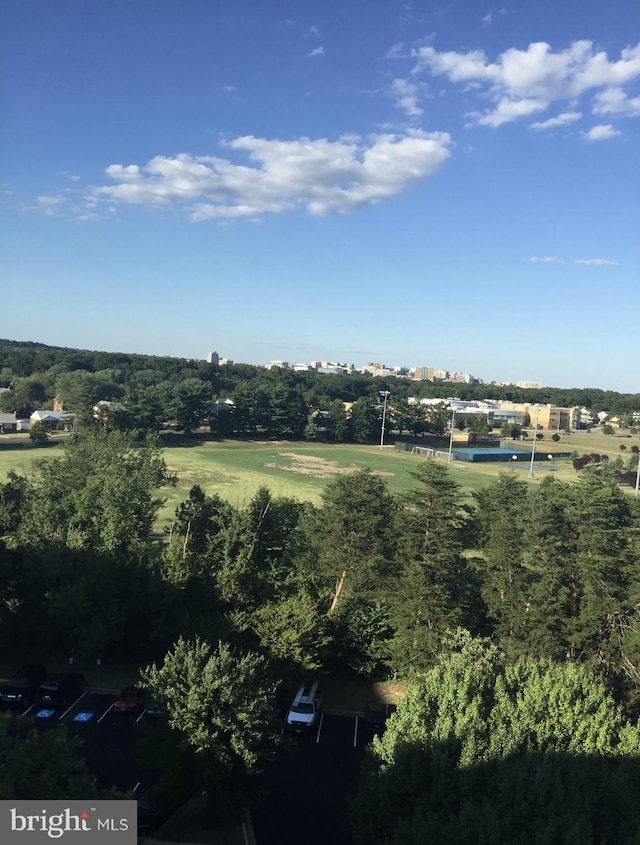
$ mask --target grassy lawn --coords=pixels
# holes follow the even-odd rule
[[[260,486],[268,486],[274,495],[319,503],[321,491],[329,480],[339,474],[367,466],[385,479],[393,493],[402,493],[415,485],[409,473],[424,458],[395,450],[390,444],[382,450],[377,446],[310,444],[296,442],[252,441],[209,442],[184,445],[182,438],[176,438],[175,444],[164,449],[168,467],[178,475],[178,485],[161,490],[166,500],[160,515],[160,525],[170,522],[177,505],[186,498],[191,485],[199,484],[207,494],[217,493],[232,504],[241,507],[249,501]],[[640,437],[608,436],[598,433],[580,432],[574,435],[561,434],[559,443],[552,442],[550,432],[544,432],[544,439],[536,443],[537,454],[553,454],[559,452],[597,453],[630,458],[632,445],[640,445]],[[5,480],[10,469],[28,476],[35,460],[60,456],[60,448],[4,448],[0,439],[0,482]],[[453,460],[452,473],[467,495],[481,488],[510,467],[505,463],[470,464]],[[569,459],[558,459],[535,463],[533,484],[551,473],[561,481],[574,481],[577,477]],[[528,480],[529,462],[524,455],[522,460],[509,465],[521,477]],[[514,444],[514,454],[519,446],[530,450],[532,440]]]
[[[39,459],[50,459],[54,457],[60,457],[63,453],[59,443],[45,448],[35,448],[28,445],[12,448],[5,445],[0,437],[0,483],[5,482],[8,474],[12,470],[21,475],[29,476],[34,462]]]
[[[411,489],[416,484],[409,473],[416,468],[421,458],[397,451],[390,445],[382,450],[377,446],[306,444],[287,442],[228,442],[168,448],[164,454],[168,465],[178,476],[178,486],[162,490],[167,500],[161,514],[162,523],[170,520],[178,503],[185,499],[191,486],[198,483],[208,494],[216,493],[235,506],[242,506],[250,500],[260,486],[267,486],[273,494],[318,503],[324,486],[338,474],[368,467],[387,481],[392,492],[397,494]],[[455,463],[454,470],[458,481],[467,493],[486,485],[501,469],[498,464],[481,466]]]

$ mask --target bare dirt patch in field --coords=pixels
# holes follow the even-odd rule
[[[274,463],[270,463],[266,464],[267,467],[289,471],[304,475],[308,475],[319,478],[330,478],[340,474],[347,474],[355,472],[359,467],[352,465],[347,466],[341,465],[337,462],[314,456],[306,456],[295,453],[279,453],[281,457],[290,459],[292,463],[288,466],[284,466]],[[375,471],[371,474],[382,476],[392,476],[395,474],[390,472]]]

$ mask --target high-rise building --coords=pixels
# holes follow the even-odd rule
[[[217,352],[216,351],[213,351],[209,352],[206,359],[208,364],[213,364],[217,366],[219,363],[219,356]]]

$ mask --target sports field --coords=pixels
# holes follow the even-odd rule
[[[166,500],[160,519],[164,523],[170,520],[177,505],[186,497],[191,486],[198,483],[207,494],[217,493],[234,505],[241,506],[249,500],[260,486],[267,486],[273,494],[318,503],[323,488],[329,480],[340,474],[367,467],[387,481],[392,492],[397,493],[410,489],[415,483],[408,473],[426,458],[395,450],[391,444],[382,450],[377,446],[339,445],[265,441],[238,441],[208,442],[185,446],[181,437],[175,437],[175,444],[164,449],[168,467],[178,475],[178,485],[162,490]],[[548,433],[536,445],[537,453],[552,454],[556,451],[576,451],[580,454],[595,452],[608,454],[612,458],[623,453],[625,460],[631,457],[631,445],[640,443],[638,435],[630,438],[581,432],[572,436],[562,435],[560,442],[553,444]],[[526,458],[517,462],[474,464],[453,461],[451,467],[456,479],[466,493],[479,489],[508,468],[528,480],[529,462]],[[28,476],[34,460],[51,458],[62,453],[59,448],[37,449],[4,449],[0,440],[0,483],[11,469]],[[552,459],[535,465],[533,482],[537,482],[551,473],[562,481],[572,481],[577,478],[569,459]],[[531,439],[517,445],[530,449]],[[620,444],[627,448],[620,452]]]

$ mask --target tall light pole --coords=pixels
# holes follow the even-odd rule
[[[532,448],[529,474],[529,478],[534,478],[534,466],[535,450],[537,435],[537,429],[539,412],[539,408],[536,408],[535,422],[534,427],[533,444]]]
[[[450,435],[450,439],[448,455],[448,463],[451,463],[452,457],[453,433],[454,429],[455,415],[455,408],[452,408],[452,414]]]
[[[390,391],[384,390],[386,391],[379,391],[379,395],[384,397],[383,409],[382,424],[381,429],[380,450],[382,450],[384,445],[385,426],[386,418],[387,400],[390,395]]]

